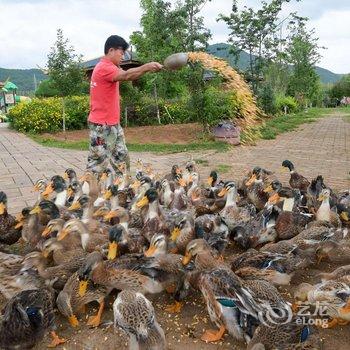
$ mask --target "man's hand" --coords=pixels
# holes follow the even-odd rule
[[[163,69],[163,65],[159,64],[161,63],[155,62],[149,62],[144,65],[147,71],[150,72],[157,72]]]

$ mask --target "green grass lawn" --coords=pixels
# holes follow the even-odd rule
[[[277,135],[294,130],[302,124],[307,123],[311,123],[322,117],[338,112],[347,113],[350,118],[350,107],[331,109],[321,108],[312,108],[306,111],[293,114],[277,116],[266,120],[264,126],[259,128],[260,134],[262,139],[275,139]],[[222,152],[229,150],[232,146],[226,143],[207,140],[199,140],[201,141],[192,142],[188,144],[145,144],[127,143],[128,151],[139,152],[172,153],[177,153],[181,152],[207,150],[216,150]],[[88,150],[88,140],[78,141],[59,141],[46,136],[45,137],[38,135],[27,135],[44,146],[80,150]],[[244,135],[242,135],[242,139],[244,139]]]
[[[277,116],[267,120],[266,121],[264,126],[260,128],[261,136],[262,139],[275,139],[277,135],[294,130],[301,125],[307,123],[311,123],[322,117],[335,113],[337,111],[348,111],[347,108],[332,109],[322,108],[311,108],[309,110],[293,114]],[[349,111],[350,114],[350,108]]]
[[[190,151],[204,150],[208,150],[227,151],[230,147],[227,143],[214,141],[199,141],[186,144],[141,144],[127,143],[128,150],[134,152],[144,152],[167,153],[176,153]],[[51,147],[80,150],[88,150],[89,144],[88,140],[80,141],[60,141],[38,135],[29,135],[33,140],[39,143],[44,146]]]

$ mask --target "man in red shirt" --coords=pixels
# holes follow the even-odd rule
[[[116,35],[112,35],[107,39],[104,49],[105,56],[99,62],[95,67],[92,74],[90,88],[90,113],[88,119],[90,131],[90,144],[87,169],[98,175],[111,166],[115,172],[120,172],[124,163],[129,170],[130,163],[122,127],[120,125],[120,108],[119,81],[136,80],[144,74],[148,72],[156,72],[162,69],[162,65],[156,62],[151,62],[136,68],[132,68],[126,71],[122,70],[119,65],[129,45],[124,39]]]

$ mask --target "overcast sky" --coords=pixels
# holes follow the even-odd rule
[[[95,58],[103,53],[103,45],[106,38],[112,34],[118,34],[126,38],[134,31],[139,29],[139,23],[141,12],[139,5],[139,0],[0,0],[0,67],[11,68],[30,68],[45,65],[48,51],[55,41],[57,28],[62,28],[65,36],[69,38],[78,53],[82,53],[85,59]],[[299,14],[310,18],[310,26],[315,28],[321,44],[329,49],[322,51],[323,57],[319,65],[338,73],[350,73],[350,0],[303,0],[299,3],[292,0],[290,4],[286,5],[282,16],[291,11],[298,11]],[[221,22],[217,23],[216,19],[219,13],[229,14],[232,6],[232,0],[212,0],[203,8],[203,14],[206,26],[210,29],[213,35],[211,43],[226,42],[228,33],[225,23]],[[258,6],[262,1],[254,0],[241,0],[240,4]]]

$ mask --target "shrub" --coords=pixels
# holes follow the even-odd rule
[[[276,108],[278,112],[284,112],[286,106],[287,113],[292,113],[298,111],[299,107],[299,105],[297,101],[294,97],[288,96],[277,96],[276,99]]]
[[[66,126],[66,128],[70,130],[81,129],[87,126],[87,118],[89,111],[89,96],[73,96],[65,99]]]
[[[14,128],[19,131],[33,133],[54,132],[62,130],[62,98],[54,97],[41,99],[36,98],[28,102],[20,102],[9,111],[9,117]],[[81,128],[86,126],[86,122],[89,111],[89,96],[74,96],[65,98],[66,129],[72,129]]]
[[[236,118],[240,113],[240,105],[238,101],[234,92],[230,91],[230,92],[221,90],[215,87],[210,87],[205,90],[203,97],[203,101],[202,120],[198,120],[198,122],[202,122],[203,124],[208,126],[217,124],[219,121]]]

